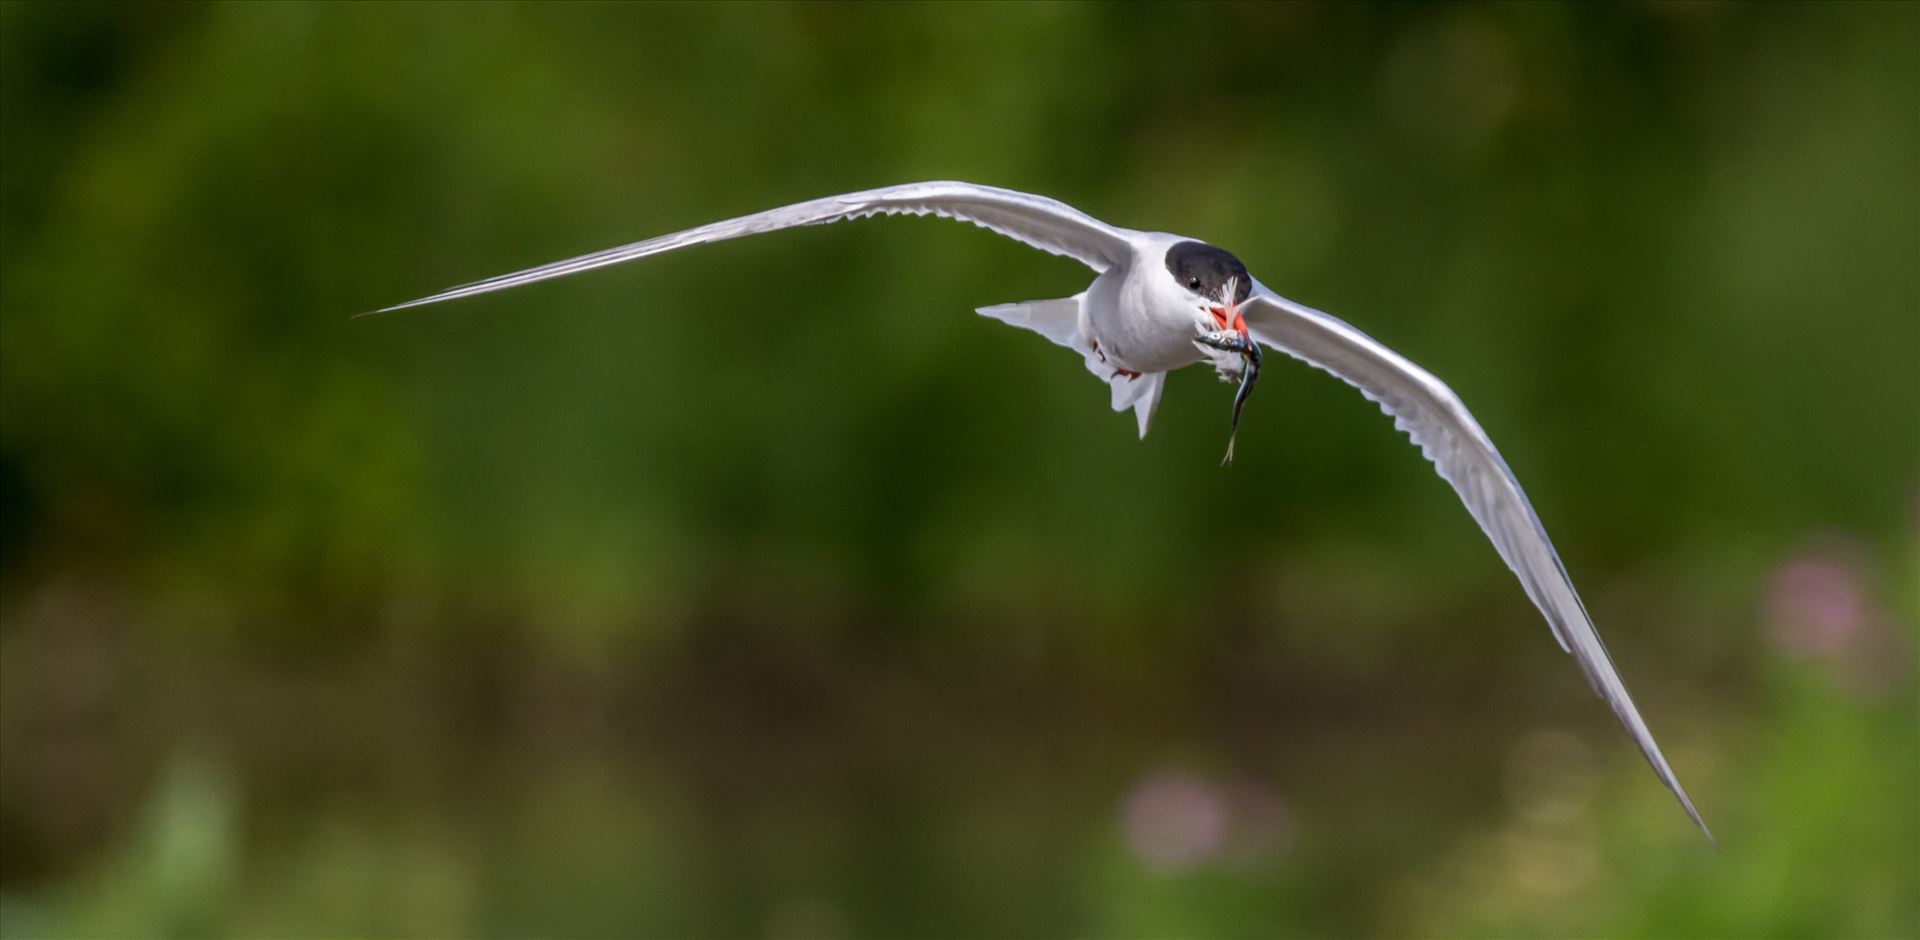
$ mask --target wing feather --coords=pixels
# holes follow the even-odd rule
[[[475,282],[373,312],[386,312],[486,293],[577,273],[690,246],[785,229],[881,215],[932,215],[966,221],[1042,250],[1077,260],[1099,272],[1124,263],[1129,255],[1129,231],[1111,226],[1056,200],[1012,190],[961,182],[948,181],[905,184],[827,197],[699,226],[694,228]]]
[[[1711,841],[1711,834],[1644,723],[1526,495],[1489,438],[1453,392],[1437,378],[1338,318],[1284,299],[1258,283],[1242,311],[1253,335],[1265,344],[1340,378],[1377,404],[1416,445],[1457,493],[1549,624],[1562,648],[1571,653],[1595,691],[1608,705],[1661,780]]]

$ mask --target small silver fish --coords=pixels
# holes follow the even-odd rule
[[[1245,364],[1234,400],[1229,442],[1222,466],[1229,466],[1233,458],[1238,425],[1245,403],[1257,380],[1261,365],[1261,351],[1258,343],[1249,336],[1236,330],[1229,329],[1200,335],[1195,338],[1196,343],[1222,351],[1242,354]]]

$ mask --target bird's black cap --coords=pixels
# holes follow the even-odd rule
[[[1250,293],[1252,280],[1243,264],[1229,252],[1197,241],[1184,241],[1171,246],[1166,255],[1166,266],[1178,283],[1198,294],[1222,302],[1229,302],[1220,295],[1226,283],[1230,278],[1236,281],[1235,296],[1229,300],[1233,303],[1244,302]]]

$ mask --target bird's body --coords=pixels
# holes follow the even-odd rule
[[[1159,233],[1135,233],[1143,237],[1126,264],[1101,273],[1087,292],[1088,330],[1117,367],[1143,373],[1164,373],[1201,361],[1203,357],[1194,347],[1191,340],[1203,323],[1190,295],[1166,275],[1160,259],[1173,244],[1191,240]]]
[[[1234,425],[1260,367],[1259,343],[1328,372],[1379,404],[1452,486],[1569,653],[1692,820],[1706,833],[1704,824],[1639,715],[1529,501],[1488,437],[1450,389],[1430,374],[1338,318],[1282,298],[1250,276],[1235,256],[1193,238],[1110,226],[1056,200],[958,181],[907,184],[819,199],[727,220],[467,285],[385,309],[394,310],[509,288],[694,245],[764,232],[876,215],[935,215],[967,221],[1052,253],[1076,259],[1097,273],[1089,288],[1074,297],[998,305],[977,312],[1035,332],[1079,354],[1089,371],[1110,385],[1113,410],[1134,410],[1143,437],[1158,406],[1166,372],[1205,361],[1240,387],[1234,403]]]

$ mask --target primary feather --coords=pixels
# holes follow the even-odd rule
[[[1260,285],[1242,308],[1253,336],[1275,349],[1335,376],[1378,404],[1413,441],[1443,480],[1451,485],[1548,622],[1561,647],[1573,656],[1596,693],[1605,701],[1658,776],[1709,840],[1713,837],[1646,726],[1616,670],[1559,557],[1519,483],[1481,427],[1449,387],[1440,380],[1338,318],[1283,298]]]

